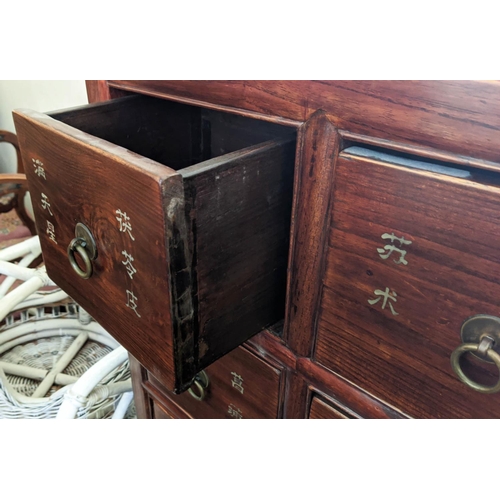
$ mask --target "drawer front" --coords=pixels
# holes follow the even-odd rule
[[[347,412],[336,406],[330,403],[327,403],[315,396],[314,396],[311,401],[310,409],[308,419],[343,419],[356,418]]]
[[[168,414],[167,410],[163,408],[161,404],[157,402],[152,400],[153,412],[153,418],[156,419],[172,419],[172,417]]]
[[[245,419],[274,419],[279,417],[280,411],[280,390],[282,385],[283,373],[280,369],[272,366],[249,351],[244,347],[239,347],[211,365],[204,371],[209,383],[202,401],[197,400],[188,392],[177,395],[170,393],[166,394],[170,400],[193,418],[202,419],[222,419],[226,418]],[[150,383],[165,393],[165,389],[151,376]],[[198,397],[200,393],[199,387],[193,386],[192,390]]]
[[[170,193],[171,200],[181,200],[182,190],[180,176],[173,170],[149,161],[120,148],[37,113],[27,113],[16,116],[16,126],[19,137],[45,263],[48,273],[55,282],[79,303],[128,350],[143,364],[159,376],[170,386],[174,386],[174,353],[170,299],[168,257],[165,228],[169,215],[164,206],[165,191]],[[75,237],[76,223],[82,223],[89,228],[97,244],[97,258],[92,261],[92,276],[88,279],[80,278],[72,268],[67,255],[68,246]],[[154,359],[150,354],[151,349],[158,349]]]
[[[324,283],[314,359],[323,365],[414,417],[499,417],[500,393],[487,395],[474,391],[460,382],[451,367],[450,355],[461,343],[461,326],[469,317],[479,314],[500,315],[500,218],[500,188],[473,179],[462,179],[442,174],[409,168],[343,153],[336,164],[333,205]],[[500,376],[494,366],[464,356],[462,362],[470,377],[493,386]]]
[[[15,112],[15,121],[27,174],[45,262],[49,275],[103,326],[169,390],[182,391],[191,385],[194,375],[265,327],[283,318],[293,171],[294,143],[276,124],[255,125],[255,121],[159,100],[135,96],[49,115],[32,112]],[[77,223],[88,230],[96,252],[76,238]],[[91,269],[90,278],[77,275]],[[91,255],[87,264],[82,258]]]

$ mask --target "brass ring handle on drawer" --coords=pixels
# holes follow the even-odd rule
[[[469,343],[463,344],[454,350],[451,356],[451,364],[454,371],[460,379],[464,383],[471,388],[481,393],[490,394],[500,391],[500,355],[492,349],[495,341],[492,337],[484,336],[479,344]],[[480,353],[484,356],[486,356],[496,365],[499,372],[499,381],[493,386],[485,386],[474,381],[465,375],[460,365],[460,358],[465,352]]]
[[[81,238],[74,238],[70,243],[67,250],[69,260],[71,265],[73,269],[81,278],[86,279],[90,278],[93,270],[92,267],[91,259],[86,249],[86,242]],[[79,254],[83,261],[85,265],[85,270],[81,269],[76,260],[75,255],[75,251]]]
[[[188,390],[189,394],[194,398],[199,401],[205,400],[206,394],[205,390],[209,387],[209,380],[207,374],[203,370],[196,375],[192,386]],[[193,385],[198,389],[198,395],[193,389]]]

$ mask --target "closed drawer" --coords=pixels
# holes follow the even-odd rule
[[[316,396],[313,396],[311,401],[308,419],[345,419],[356,418],[356,416],[345,409],[339,406],[329,402],[329,404]]]
[[[295,141],[286,127],[141,96],[133,96],[48,115],[27,111],[15,111],[15,121],[30,188],[44,258],[50,277],[74,298],[134,356],[170,390],[184,391],[198,372],[260,330],[283,317]],[[77,224],[83,224],[95,243],[95,252],[74,237]],[[68,257],[69,244],[72,258],[81,271],[71,266]],[[89,279],[76,273],[91,271]],[[82,260],[87,254],[93,258],[87,264]]]
[[[477,314],[500,316],[500,190],[496,173],[457,170],[435,165],[428,170],[429,165],[403,166],[399,160],[389,157],[367,158],[348,150],[341,154],[336,165],[333,205],[324,283],[315,353],[316,361],[414,417],[474,418],[499,416],[500,393],[482,394],[470,388],[458,379],[450,363],[451,354],[462,342],[460,332],[465,321]],[[466,355],[460,360],[471,379],[490,386],[495,384],[499,375],[495,366]]]
[[[153,414],[153,418],[156,419],[172,419],[172,418],[168,413],[166,409],[159,403],[156,401],[152,401]]]
[[[204,371],[204,376],[198,380],[202,387],[207,387],[200,392],[200,386],[193,385],[191,389],[196,397],[203,396],[202,400],[195,399],[191,393],[187,392],[177,395],[170,393],[165,394],[165,390],[154,377],[149,376],[149,383],[155,388],[163,392],[174,404],[180,408],[192,418],[201,419],[222,419],[226,418],[247,419],[274,419],[279,417],[280,411],[281,392],[283,373],[279,367],[272,366],[249,351],[244,347],[239,347],[214,363]]]

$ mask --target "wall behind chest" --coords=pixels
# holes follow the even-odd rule
[[[86,89],[84,80],[0,80],[0,130],[15,132],[12,116],[12,110],[18,108],[28,108],[43,111],[51,111],[80,105],[88,103]],[[16,168],[15,149],[6,143],[0,147],[0,172],[14,172]]]

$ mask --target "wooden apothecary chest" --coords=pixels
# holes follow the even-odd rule
[[[496,82],[218,82],[88,81],[89,101],[96,103],[83,108],[44,115],[16,111],[16,126],[27,171],[34,158],[45,164],[46,179],[31,169],[29,180],[49,274],[107,328],[132,354],[136,402],[141,418],[490,418],[499,416],[498,372],[500,335],[500,219],[500,88]],[[73,246],[73,268],[65,256],[79,222],[95,240],[96,253],[88,280],[79,276],[90,268],[80,257],[82,250]]]

